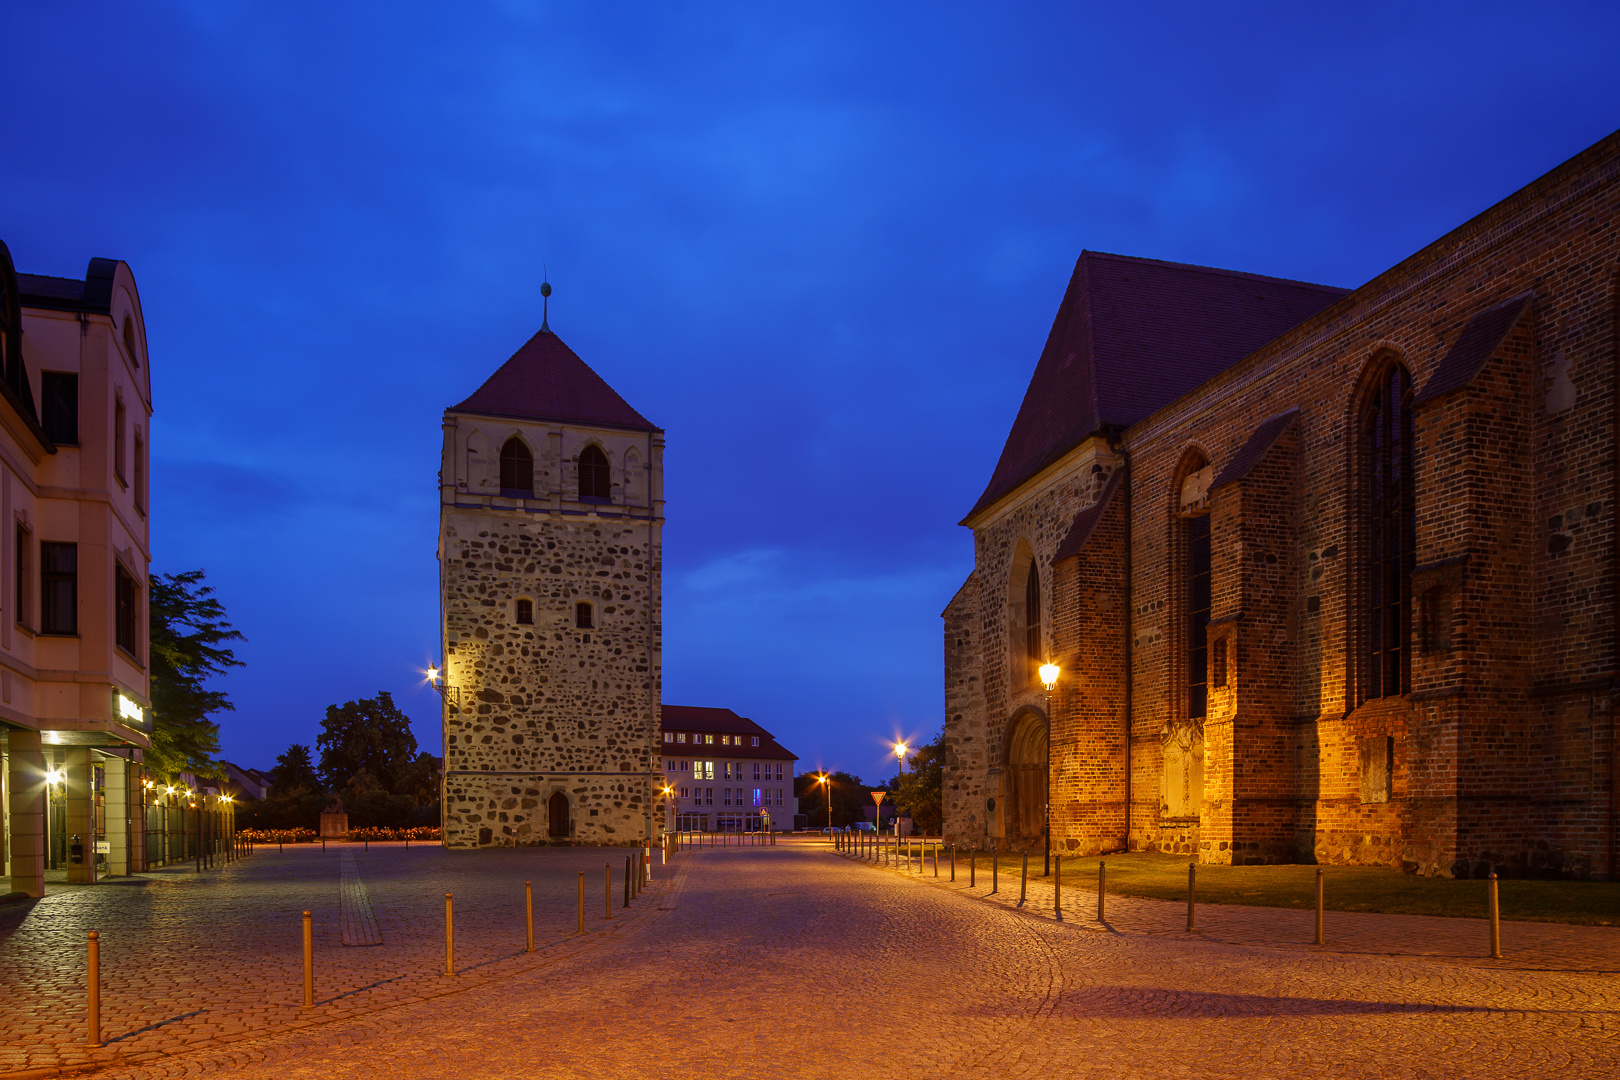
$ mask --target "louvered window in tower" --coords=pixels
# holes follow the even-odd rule
[[[611,502],[611,486],[609,464],[606,455],[596,445],[588,445],[579,454],[579,500],[583,502]]]
[[[511,436],[502,447],[500,457],[500,487],[502,496],[512,498],[528,498],[534,496],[534,471],[532,455],[527,445],[518,436]]]

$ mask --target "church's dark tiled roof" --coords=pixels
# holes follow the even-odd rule
[[[1086,251],[1082,253],[989,485],[967,516],[969,520],[1096,432],[1127,427],[1175,400],[1347,294],[1346,289],[1218,269]]]
[[[662,430],[643,417],[549,329],[540,330],[515,353],[469,397],[451,409],[459,411],[529,420],[545,420],[644,431]]]
[[[725,734],[759,736],[761,745],[734,747],[717,744],[703,744],[702,755],[718,757],[740,757],[797,760],[797,756],[779,745],[772,734],[753,721],[725,708],[661,705],[661,730],[702,734]],[[688,744],[662,746],[662,753],[698,753]]]

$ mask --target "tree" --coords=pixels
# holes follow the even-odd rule
[[[328,789],[341,795],[351,828],[376,826],[395,827],[438,823],[441,760],[419,749],[408,718],[395,706],[388,691],[380,691],[375,698],[353,700],[341,706],[329,706],[317,740],[320,776]]]
[[[183,770],[206,776],[218,776],[219,727],[209,714],[234,708],[225,692],[206,688],[207,680],[244,665],[224,643],[247,639],[231,626],[213,588],[205,583],[203,569],[174,574],[155,574],[151,576],[149,604],[150,687],[153,718],[152,747],[143,755],[149,771],[157,778],[168,778]]]
[[[419,750],[409,720],[394,704],[389,692],[381,690],[375,698],[353,700],[341,706],[328,706],[317,741],[320,777],[329,790],[339,791],[347,787],[358,773],[365,769],[372,777],[399,777],[410,768]]]
[[[902,773],[893,787],[897,808],[900,813],[910,812],[914,828],[925,833],[939,834],[942,824],[942,769],[944,754],[944,735],[942,729],[932,742],[916,748],[909,771]]]
[[[832,823],[834,827],[845,827],[864,819],[864,808],[872,805],[869,787],[857,776],[841,770],[829,774],[832,793]],[[800,774],[795,777],[795,794],[799,800],[799,812],[807,816],[810,827],[818,829],[827,826],[827,797],[817,779],[821,774],[817,772]]]
[[[276,766],[269,771],[272,786],[265,799],[258,801],[245,800],[236,814],[240,827],[270,829],[317,828],[320,813],[331,798],[323,789],[313,764],[309,746],[295,743],[284,753],[278,756]]]
[[[317,791],[321,790],[321,784],[312,761],[309,745],[295,743],[290,746],[286,752],[278,756],[276,766],[268,771],[272,781],[272,791],[304,788]]]

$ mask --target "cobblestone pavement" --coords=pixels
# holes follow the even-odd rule
[[[447,851],[435,845],[356,845],[262,847],[254,857],[199,874],[186,865],[90,887],[57,887],[43,900],[0,907],[0,1077],[8,1071],[140,1060],[224,1044],[283,1028],[358,1016],[399,1003],[449,994],[603,945],[648,913],[663,883],[656,865],[654,888],[622,909],[625,848],[533,848],[472,853]],[[85,937],[92,928],[100,933],[103,1049],[87,1048],[84,999]],[[301,913],[313,912],[318,1008],[302,1010]],[[456,977],[444,977],[444,893],[454,893]],[[537,953],[525,954],[523,881],[533,881]],[[587,935],[575,935],[579,871],[587,873]],[[604,866],[613,870],[613,919],[604,918]]]
[[[682,857],[677,872],[616,935],[588,934],[602,944],[503,969],[456,994],[409,999],[346,1018],[325,1004],[305,1027],[110,1070],[107,1077],[428,1078],[698,1076],[970,1077],[1611,1077],[1620,1051],[1620,980],[1589,963],[1576,970],[1536,970],[1429,955],[1237,942],[1246,909],[1224,909],[1227,926],[1188,936],[1153,925],[1155,901],[1110,900],[1122,923],[1143,922],[1143,932],[1010,910],[949,886],[841,858],[819,843],[757,849],[707,849]],[[1386,938],[1423,948],[1421,925],[1441,920],[1394,919]],[[375,883],[371,897],[386,942],[397,917]],[[1550,927],[1557,934],[1604,928]]]

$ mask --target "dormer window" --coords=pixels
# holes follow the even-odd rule
[[[500,455],[500,480],[501,496],[511,498],[532,498],[534,494],[534,470],[532,454],[527,445],[520,437],[513,435],[502,447]]]
[[[588,445],[581,452],[578,459],[579,471],[579,502],[611,502],[611,483],[608,459],[601,449],[594,445]]]

